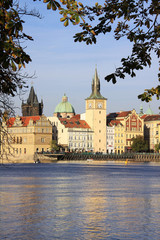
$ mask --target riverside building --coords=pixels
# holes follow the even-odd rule
[[[106,98],[103,97],[100,92],[100,81],[97,73],[97,69],[96,67],[94,76],[92,82],[92,91],[90,96],[86,100],[86,109],[85,114],[80,115],[76,115],[73,106],[69,103],[66,95],[63,95],[62,102],[57,105],[54,112],[53,117],[48,117],[48,118],[52,124],[53,128],[53,139],[57,140],[57,143],[61,145],[66,149],[73,151],[73,150],[80,151],[106,152]]]
[[[114,127],[114,152],[117,153],[131,152],[132,139],[139,135],[144,136],[144,120],[138,115],[134,109],[131,111],[123,111],[115,113],[111,113],[107,115],[107,126]]]
[[[52,138],[52,127],[51,123],[47,120],[46,116],[42,115],[43,116],[28,116],[24,117],[16,116],[15,118],[11,118],[7,120],[8,121],[2,123],[3,127],[8,133],[4,139],[4,143],[1,148],[2,153],[8,157],[11,161],[16,162],[32,162],[34,158],[34,153],[37,152],[42,152],[50,150],[50,146]]]

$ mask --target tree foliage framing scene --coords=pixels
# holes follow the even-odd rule
[[[3,121],[7,121],[7,118],[13,116],[15,112],[14,104],[12,99],[16,96],[22,94],[27,86],[26,82],[28,78],[32,78],[28,74],[21,71],[31,61],[31,57],[26,53],[25,49],[21,43],[27,40],[33,40],[32,37],[24,33],[23,28],[23,23],[22,16],[27,15],[38,17],[40,18],[39,12],[28,12],[26,8],[21,9],[17,1],[7,0],[9,1],[2,0],[0,3],[0,123]],[[8,154],[3,147],[4,144],[8,144],[9,148],[12,137],[3,126],[3,124],[1,124],[1,136],[0,140],[1,150],[1,159]]]
[[[47,9],[58,10],[62,16],[61,21],[64,22],[64,26],[67,27],[71,23],[74,25],[79,25],[82,31],[74,35],[75,42],[79,41],[80,42],[84,41],[88,45],[93,43],[96,44],[98,35],[111,33],[117,41],[123,38],[127,38],[132,44],[132,51],[130,56],[124,57],[121,60],[122,66],[118,67],[114,72],[105,77],[105,81],[111,81],[115,84],[118,78],[124,79],[127,74],[134,78],[136,75],[136,71],[142,70],[147,66],[151,67],[152,61],[152,53],[154,53],[159,60],[160,56],[160,4],[159,0],[109,0],[96,2],[94,6],[88,5],[84,5],[83,3],[72,0],[65,1],[43,0],[47,5]],[[143,101],[150,102],[154,94],[159,100],[160,92],[160,84],[150,89],[145,89],[144,93],[138,96]],[[160,82],[160,67],[157,78]]]

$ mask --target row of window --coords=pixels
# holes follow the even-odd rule
[[[142,129],[143,128],[138,127],[140,128],[132,127],[131,128],[127,127],[126,130],[129,131],[129,130],[134,131],[140,131],[141,133]]]
[[[116,140],[115,138],[115,143],[123,143],[123,140],[118,140],[120,139]]]
[[[13,148],[13,154],[26,154],[27,152],[26,148]],[[9,148],[9,153],[11,151]]]
[[[43,128],[45,129],[41,128],[20,128],[18,129],[10,129],[8,130],[10,134],[11,133],[31,133],[35,132],[40,133],[51,133],[52,131],[52,130],[48,128]]]
[[[107,135],[107,139],[113,139],[113,136]]]
[[[27,149],[25,148],[13,148],[13,154],[26,154],[27,153]],[[43,148],[40,150],[38,147],[36,150],[38,153],[40,151],[44,152],[44,148]],[[10,148],[9,151],[11,151]]]
[[[18,144],[27,143],[27,138],[17,137],[13,137],[12,142],[14,144]],[[41,138],[41,143],[44,143],[45,142],[45,138]]]
[[[70,142],[69,145],[70,148],[74,147],[81,148],[86,148],[84,147],[92,148],[92,143],[74,143]]]
[[[92,135],[90,136],[69,136],[69,140],[92,140]]]
[[[121,137],[119,136],[123,137],[123,133],[119,134],[121,133],[116,134],[118,133],[115,133],[115,137],[118,137],[116,136]]]

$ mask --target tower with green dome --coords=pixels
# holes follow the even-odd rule
[[[68,101],[68,98],[65,93],[64,96],[62,98],[62,102],[59,103],[56,107],[54,112],[54,116],[58,117],[59,118],[70,118],[74,116],[75,115],[75,111],[73,107]]]

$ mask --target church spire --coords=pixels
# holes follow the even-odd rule
[[[97,65],[95,68],[95,72],[94,76],[92,80],[92,92],[89,98],[87,99],[103,99],[105,98],[101,95],[100,90],[100,81],[98,77],[97,69]]]
[[[30,90],[30,92],[29,96],[27,100],[27,103],[33,105],[34,104],[38,104],[38,99],[36,94],[35,93],[33,86],[32,86]]]
[[[22,103],[22,107],[21,105],[22,111],[22,115],[25,116],[33,116],[42,115],[43,109],[43,101],[42,99],[40,104],[38,101],[38,98],[34,90],[33,86],[31,86],[31,87],[28,99],[27,98],[26,104],[23,100]]]

